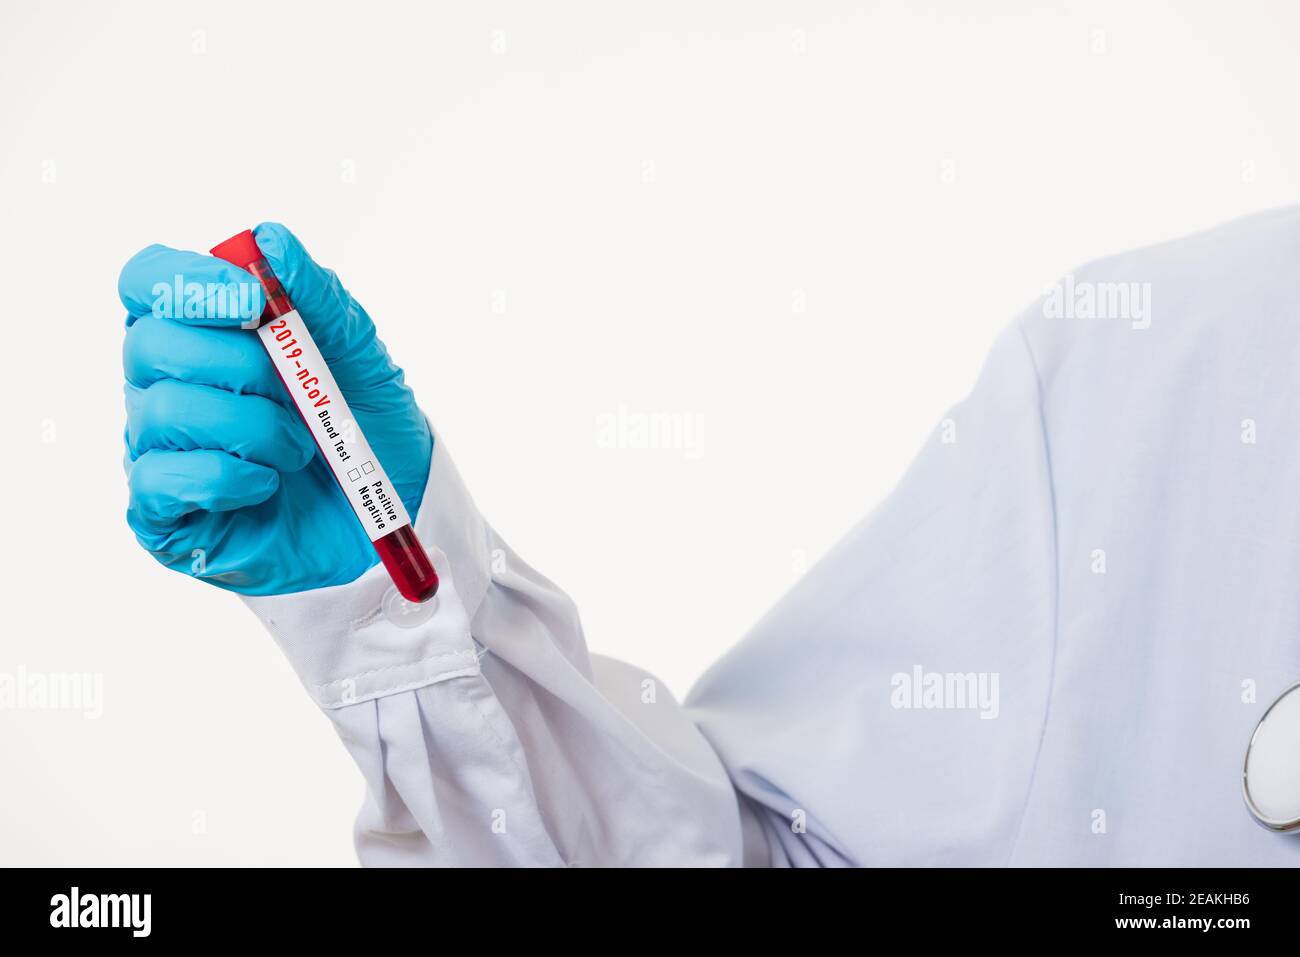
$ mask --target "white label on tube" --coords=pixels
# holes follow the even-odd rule
[[[342,490],[372,542],[411,522],[409,517],[388,476],[354,420],[344,397],[308,330],[296,310],[265,323],[256,331]]]

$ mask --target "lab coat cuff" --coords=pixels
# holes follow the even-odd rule
[[[243,600],[275,638],[315,702],[324,709],[338,708],[479,672],[478,654],[469,625],[490,584],[487,529],[436,433],[428,480],[414,525],[418,536],[428,552],[441,581],[437,596],[418,606],[401,599],[382,565],[375,565],[351,583],[274,596],[244,596]]]

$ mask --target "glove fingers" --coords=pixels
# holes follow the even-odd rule
[[[197,511],[228,511],[258,504],[270,498],[279,486],[279,476],[275,471],[219,451],[203,450],[182,452],[150,450],[131,463],[129,477],[130,501],[127,521],[148,549],[157,550],[156,538],[175,530],[186,516]]]
[[[309,433],[296,414],[276,402],[259,395],[239,395],[216,388],[164,378],[143,389],[127,386],[127,447],[132,458],[138,458],[152,450],[169,451],[220,450],[240,460],[282,472],[294,472],[308,465],[316,450]]]
[[[177,380],[223,389],[229,392],[259,395],[288,406],[290,400],[258,337],[247,330],[189,326],[147,314],[134,322],[127,331],[123,352],[124,375],[131,385],[144,389],[162,380]]]
[[[125,264],[119,277],[119,297],[128,311],[128,326],[141,316],[152,315],[194,325],[230,327],[244,325],[260,316],[265,304],[265,298],[260,283],[245,270],[213,257],[154,244],[140,251]]]

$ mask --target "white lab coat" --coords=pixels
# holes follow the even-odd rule
[[[408,617],[395,612],[382,567],[348,585],[246,601],[281,644],[314,699],[328,713],[368,782],[355,840],[363,864],[871,864],[1297,865],[1300,839],[1266,832],[1249,818],[1239,793],[1243,752],[1255,722],[1276,693],[1300,676],[1300,209],[1287,209],[1086,266],[1014,322],[999,339],[973,392],[942,421],[895,492],[858,526],[695,687],[682,708],[636,667],[588,656],[576,609],[560,590],[512,554],[480,517],[439,440],[417,526],[443,578],[436,607]],[[1127,307],[1116,298],[1117,283],[1134,284]]]

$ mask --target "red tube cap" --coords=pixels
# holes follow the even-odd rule
[[[213,247],[210,251],[211,255],[246,269],[250,264],[264,257],[256,243],[252,230],[245,230]]]

